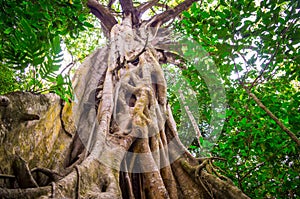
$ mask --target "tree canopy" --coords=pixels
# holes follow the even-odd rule
[[[300,117],[300,79],[299,35],[300,3],[295,0],[258,1],[244,0],[235,1],[221,0],[203,0],[195,3],[175,21],[174,29],[193,39],[200,44],[215,64],[225,87],[227,107],[224,125],[220,136],[209,154],[215,157],[224,158],[228,161],[216,161],[219,172],[228,177],[247,195],[254,198],[296,198],[300,196],[299,187],[300,162],[299,157]],[[1,1],[0,44],[0,94],[21,90],[39,93],[54,92],[66,100],[72,100],[72,89],[68,72],[76,62],[80,62],[101,44],[101,34],[107,34],[105,28],[103,33],[99,31],[100,27],[110,27],[118,22],[110,19],[100,25],[88,10],[100,18],[90,2],[75,0],[65,1]],[[192,153],[199,156],[201,152],[200,145],[204,144],[210,128],[209,124],[212,116],[211,98],[206,83],[194,66],[184,61],[186,66],[180,71],[196,94],[199,118],[198,125],[202,135],[195,136],[195,142],[187,146]],[[170,21],[176,9],[168,9],[171,4],[177,5],[181,2],[150,1],[150,4],[134,2],[143,12],[143,6],[155,6],[148,14],[149,18],[163,9],[169,10],[168,15],[161,15],[166,21]],[[169,92],[169,102],[172,106],[175,119],[180,123],[180,97]],[[110,1],[105,9],[112,9],[116,19],[120,18],[120,5]],[[63,59],[67,51],[72,55],[71,63],[64,63]],[[153,27],[157,22],[152,18]]]
[[[203,1],[200,3],[194,4],[189,11],[183,13],[183,19],[179,23],[179,29],[200,43],[214,60],[219,70],[225,85],[228,106],[225,125],[219,141],[213,152],[214,155],[226,158],[230,161],[219,164],[222,169],[228,171],[227,175],[246,193],[252,198],[299,198],[299,141],[295,140],[285,130],[285,126],[299,138],[300,117],[299,112],[300,103],[299,82],[300,67],[299,46],[299,1]],[[207,106],[206,111],[202,111],[202,120],[208,121],[210,116],[204,115],[212,108]],[[199,96],[199,101],[207,100],[203,96],[206,88],[201,89]],[[276,118],[272,117],[270,113],[274,114]],[[187,73],[191,75],[192,69]]]

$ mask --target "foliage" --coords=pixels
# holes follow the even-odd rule
[[[218,165],[245,193],[254,198],[296,198],[300,196],[299,189],[299,149],[265,112],[248,96],[243,87],[247,86],[285,125],[299,136],[300,122],[299,110],[300,106],[299,79],[300,69],[299,34],[299,12],[300,2],[293,0],[260,1],[242,0],[237,1],[221,0],[203,0],[184,13],[178,29],[185,34],[194,38],[211,56],[219,70],[225,85],[228,105],[225,125],[217,145],[211,155],[227,158],[227,162],[219,162]],[[63,73],[62,63],[63,53],[62,44],[66,44],[68,51],[74,56],[71,64],[82,59],[101,44],[99,26],[93,26],[95,18],[89,17],[80,0],[69,1],[65,0],[59,1],[42,0],[16,1],[2,0],[0,4],[0,28],[1,32],[0,55],[0,94],[18,90],[26,90],[36,92],[55,92],[66,100],[71,98],[72,92],[68,75]],[[196,96],[199,104],[199,126],[203,137],[208,136],[211,117],[211,97],[205,81],[193,66],[187,66],[187,70],[182,71],[182,75],[194,91],[198,91]],[[169,89],[169,102],[172,106],[176,121],[180,121],[181,114],[180,101]],[[195,153],[199,152],[199,143],[195,141],[189,146]],[[91,45],[85,44],[92,39],[98,41]]]
[[[15,86],[9,86],[11,81],[6,81],[4,87],[8,89],[1,89],[1,93],[17,90],[25,90],[35,92],[55,92],[66,100],[72,97],[72,89],[68,75],[60,73],[62,61],[64,55],[61,46],[62,38],[67,36],[75,39],[79,33],[92,25],[86,21],[87,10],[83,9],[83,5],[80,0],[68,1],[56,1],[42,0],[40,1],[1,1],[1,8],[0,16],[2,20],[0,22],[1,37],[0,52],[1,67],[8,69],[3,75],[7,78],[16,83]],[[13,70],[13,74],[8,72]]]
[[[225,83],[228,107],[225,125],[217,145],[211,155],[227,158],[226,162],[217,163],[218,165],[245,193],[254,198],[296,198],[300,196],[299,189],[299,174],[300,170],[299,149],[296,145],[264,111],[249,97],[244,88],[250,89],[262,102],[267,107],[292,131],[299,137],[300,118],[299,111],[300,106],[299,81],[300,68],[299,35],[299,9],[300,5],[299,1],[252,1],[248,0],[234,1],[222,0],[218,1],[204,1],[200,4],[194,4],[189,11],[183,13],[184,18],[179,24],[178,29],[182,32],[193,37],[213,58]],[[205,96],[205,88],[198,87],[198,92]],[[194,84],[202,85],[201,80],[194,80]],[[194,72],[189,68],[187,73],[190,77]],[[200,119],[200,123],[207,120]]]
[[[86,19],[85,20],[90,24],[85,31],[80,31],[75,40],[71,35],[67,35],[63,37],[64,42],[66,45],[68,52],[72,55],[73,59],[77,59],[74,61],[79,61],[84,59],[88,55],[96,50],[96,48],[101,47],[106,41],[104,38],[102,31],[102,28],[98,19],[93,15],[88,15]]]
[[[11,91],[18,87],[16,79],[13,78],[14,74],[14,71],[9,68],[5,67],[6,66],[1,66],[0,71],[0,89],[1,93],[6,93]]]

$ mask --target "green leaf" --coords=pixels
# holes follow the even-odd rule
[[[63,85],[64,84],[64,80],[61,74],[60,74],[56,77],[56,81],[57,85]]]
[[[208,13],[204,11],[202,12],[200,12],[200,15],[203,17],[201,18],[205,18],[204,19],[209,17],[210,16],[209,13]]]
[[[91,28],[93,28],[95,26],[93,25],[88,22],[84,22],[84,24],[83,22],[84,26]]]
[[[59,54],[61,52],[60,41],[60,37],[59,36],[55,36],[53,39],[52,44],[52,49],[54,53],[55,54]]]
[[[34,34],[32,30],[32,28],[29,24],[28,21],[23,18],[22,18],[20,22],[22,26],[24,31],[28,32],[26,33],[30,33]]]
[[[198,14],[196,13],[198,13],[200,9],[197,8],[197,5],[195,1],[191,6],[191,9],[192,13]]]
[[[14,29],[10,27],[6,29],[5,29],[4,33],[7,34],[8,34]]]
[[[183,11],[182,13],[185,17],[190,18],[191,16],[189,12],[187,11]]]
[[[239,97],[239,98],[242,102],[243,98],[243,94],[242,93]]]
[[[201,145],[203,145],[203,140],[204,142],[202,135],[199,139]]]
[[[33,65],[36,66],[42,63],[43,63],[44,59],[44,57],[40,58],[36,57],[33,59]]]
[[[80,22],[82,22],[86,20],[86,15],[82,13],[83,14],[80,14],[78,18]]]

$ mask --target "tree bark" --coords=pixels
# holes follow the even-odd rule
[[[88,57],[76,73],[73,80],[76,100],[71,103],[62,103],[54,94],[44,95],[33,95],[29,93],[13,93],[1,97],[1,123],[1,144],[0,151],[1,157],[0,174],[0,198],[7,198],[108,198],[141,198],[145,199],[178,198],[249,198],[229,181],[222,180],[214,174],[210,159],[197,159],[192,156],[181,143],[178,137],[174,120],[166,96],[167,87],[163,72],[159,63],[158,52],[149,40],[156,40],[157,34],[149,35],[149,28],[154,23],[141,24],[140,29],[133,29],[134,21],[130,13],[123,18],[122,24],[115,24],[110,22],[105,25],[110,32],[110,44],[109,48],[98,50]],[[127,9],[131,9],[131,5],[121,5]],[[23,180],[24,174],[30,178]]]

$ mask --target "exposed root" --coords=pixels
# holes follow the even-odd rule
[[[48,193],[51,193],[51,186],[48,186],[44,187],[35,188],[17,189],[10,189],[0,188],[0,198],[37,198],[44,195],[48,195]]]
[[[40,172],[44,174],[48,177],[49,177],[50,181],[54,181],[55,182],[63,178],[63,175],[62,175],[55,171],[53,171],[47,168],[33,168],[31,171],[31,173],[38,172]]]
[[[204,160],[200,165],[196,167],[195,172],[195,176],[198,178],[199,177],[202,170],[204,168],[208,165],[208,160]]]
[[[63,119],[63,110],[65,105],[65,101],[61,99],[60,102],[61,107],[60,112],[60,120],[62,128],[67,135],[72,138],[73,137],[73,133],[68,131],[70,130],[68,129],[67,129],[66,125]]]
[[[0,174],[0,178],[7,179],[15,179],[15,176],[13,175],[4,174]]]
[[[75,168],[77,175],[76,185],[75,190],[75,199],[80,199],[80,171],[78,166],[76,164]]]
[[[51,198],[55,198],[56,185],[55,182],[51,182]]]
[[[185,160],[182,160],[181,163],[183,167],[189,174],[191,176],[196,179],[199,184],[202,185],[211,198],[248,198],[242,191],[238,189],[233,185],[232,181],[218,173],[216,169],[214,167],[212,163],[212,158],[206,158],[200,165],[196,165],[194,166],[190,164]],[[221,178],[228,180],[226,182],[221,180]],[[219,177],[220,178],[218,178],[211,174],[214,174]],[[202,170],[205,168],[206,171]]]
[[[27,162],[21,157],[17,155],[16,155],[13,162],[12,167],[14,174],[18,183],[18,186],[21,188],[28,188],[39,187],[39,186],[33,177],[32,174],[29,169]]]

